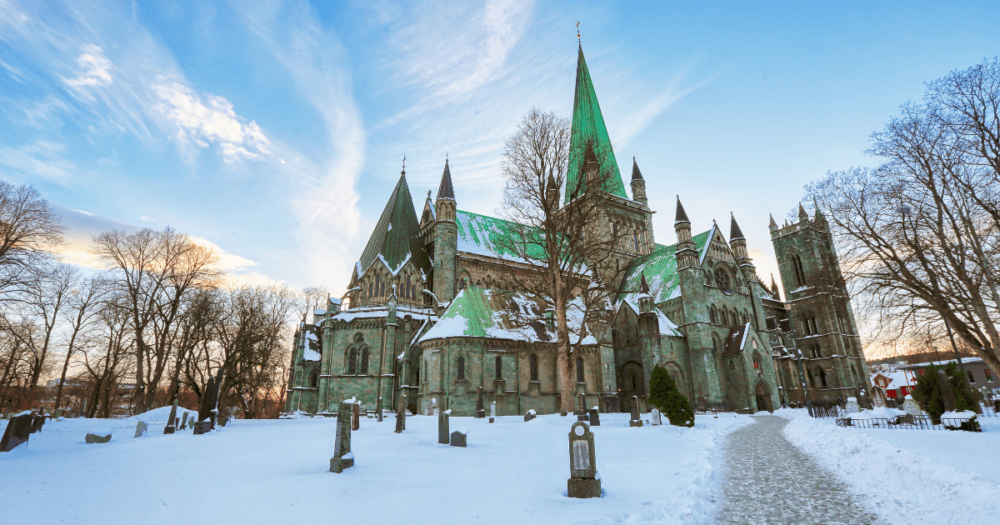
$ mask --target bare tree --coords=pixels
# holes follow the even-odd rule
[[[69,324],[66,339],[66,353],[56,392],[55,409],[59,410],[62,406],[63,391],[67,373],[72,358],[79,349],[79,344],[85,332],[100,315],[101,301],[106,289],[106,283],[96,278],[90,278],[83,281],[76,287],[69,292],[68,307],[66,318]]]
[[[63,242],[62,234],[64,230],[59,218],[48,204],[35,189],[28,186],[16,186],[0,180],[0,300],[8,300],[11,294],[26,290],[28,285],[37,280],[37,272],[51,261],[49,249]]]
[[[304,311],[302,313],[302,317],[304,318],[310,313],[314,312],[321,305],[325,305],[329,294],[328,289],[318,286],[313,287],[307,287],[302,290],[301,295],[301,300],[303,304]]]
[[[502,171],[505,181],[503,212],[514,224],[498,243],[504,263],[511,269],[499,280],[507,289],[524,291],[546,301],[553,314],[556,334],[556,365],[560,392],[560,412],[570,412],[573,406],[575,357],[596,326],[606,322],[611,305],[611,296],[624,271],[619,252],[625,233],[610,226],[615,220],[606,190],[613,175],[607,167],[611,159],[593,143],[580,145],[584,160],[577,184],[567,188],[566,206],[560,206],[560,188],[567,186],[571,131],[569,120],[534,108],[522,119],[517,132],[506,141]]]

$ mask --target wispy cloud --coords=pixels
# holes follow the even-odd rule
[[[74,163],[66,159],[62,155],[66,148],[65,144],[43,140],[39,140],[34,143],[15,148],[9,147],[0,147],[0,165],[19,173],[30,182],[32,176],[56,182],[72,182],[71,173],[76,167]]]
[[[105,57],[101,48],[95,45],[86,45],[77,60],[81,70],[77,77],[63,80],[68,85],[75,88],[81,88],[87,86],[105,86],[114,82],[111,73],[112,63]]]
[[[673,75],[661,91],[647,98],[644,102],[620,119],[615,119],[621,123],[616,134],[617,145],[622,146],[626,145],[647,127],[666,109],[689,94],[710,82],[715,78],[708,78],[692,82],[687,80],[689,74],[696,62],[692,62],[680,71]]]

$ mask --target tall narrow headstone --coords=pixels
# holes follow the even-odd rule
[[[597,406],[595,406],[589,410],[589,420],[590,426],[600,426],[600,421],[599,410]]]
[[[438,444],[449,444],[450,435],[449,428],[449,421],[451,409],[438,412]]]
[[[596,462],[596,457],[593,434],[590,430],[587,422],[578,422],[574,423],[569,434],[569,444],[571,476],[568,480],[568,496],[575,498],[586,498],[601,497],[601,480],[597,477]]]
[[[639,411],[639,402],[637,396],[632,396],[632,403],[631,412],[630,427],[642,427],[643,423]]]
[[[938,379],[940,384],[942,400],[944,404],[945,412],[953,412],[956,407],[956,396],[947,375],[943,369],[938,369]]]
[[[429,416],[436,415],[437,411],[436,398],[432,398],[428,403],[426,408],[425,415]]]
[[[490,414],[489,423],[494,423],[496,415],[496,401],[491,402]]]
[[[334,457],[330,461],[330,472],[340,473],[345,469],[354,466],[354,456],[351,450],[351,427],[350,419],[352,416],[352,407],[354,404],[354,398],[342,401],[339,407],[337,417]]]
[[[180,427],[180,431],[186,429],[186,427],[188,416],[188,412],[185,411],[182,415],[182,419]]]
[[[393,433],[400,433],[405,430],[406,408],[407,395],[401,391],[399,398],[396,416],[396,427]]]
[[[579,421],[589,422],[589,416],[588,412],[586,408],[586,394],[582,393],[578,397],[578,404],[577,417]]]
[[[7,452],[28,441],[31,433],[33,418],[30,413],[26,412],[9,418],[8,424],[0,441],[0,452]]]
[[[485,418],[484,399],[484,394],[483,389],[480,385],[477,390],[476,413],[475,418]]]
[[[45,422],[46,416],[42,414],[36,414],[32,422],[32,426],[31,433],[41,432]]]
[[[164,429],[164,434],[173,434],[175,431],[175,424],[178,402],[177,396],[174,396],[173,402],[166,427]]]
[[[360,427],[360,403],[356,402],[352,407],[351,418],[351,427],[352,431],[357,431]]]

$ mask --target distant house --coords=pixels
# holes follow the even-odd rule
[[[987,387],[991,389],[1000,387],[1000,383],[998,383],[992,372],[981,358],[968,358],[962,357],[962,364],[966,371],[970,385],[976,389]],[[902,370],[913,372],[918,377],[924,375],[926,368],[932,365],[942,366],[958,362],[952,358],[952,360],[938,361],[906,365],[901,367]]]
[[[901,370],[894,372],[881,372],[877,373],[872,376],[872,383],[874,387],[880,389],[886,398],[901,401],[904,397],[912,392],[915,385],[915,378],[913,372],[906,370]]]

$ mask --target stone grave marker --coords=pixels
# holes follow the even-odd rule
[[[221,427],[225,427],[229,420],[230,420],[230,416],[225,414],[220,414],[216,417],[218,422]]]
[[[182,422],[181,420],[180,430],[185,430],[186,428],[188,416],[188,412],[185,411],[182,415]]]
[[[335,455],[330,461],[330,472],[341,473],[344,469],[349,468],[354,466],[354,456],[351,450],[351,431],[350,420],[355,399],[351,398],[342,402],[338,410],[335,441]]]
[[[31,433],[41,432],[45,422],[45,415],[41,414],[36,414],[32,420],[32,424]]]
[[[597,475],[596,464],[596,455],[594,445],[594,437],[587,423],[578,421],[574,423],[569,434],[569,445],[571,476],[568,480],[568,496],[574,498],[586,498],[601,497],[601,481]]]
[[[535,418],[536,418],[536,412],[534,409],[530,409],[525,413],[524,418],[524,422],[526,422],[530,421]]]
[[[405,430],[406,406],[407,397],[405,393],[401,392],[399,399],[396,415],[396,427],[393,433],[400,433]]]
[[[848,414],[859,413],[860,411],[860,405],[855,397],[848,397],[846,404],[846,410]]]
[[[484,394],[483,389],[480,385],[477,390],[476,413],[475,418],[485,418],[484,399]]]
[[[662,419],[661,421],[661,416],[660,412],[657,408],[653,408],[650,414],[651,418],[649,423],[653,426],[657,426],[661,425]]]
[[[136,438],[140,437],[146,433],[148,429],[148,426],[145,421],[140,420],[137,423],[134,437]]]
[[[432,398],[428,403],[425,410],[425,415],[429,416],[436,415],[437,413],[436,398]]]
[[[357,431],[360,427],[360,404],[361,403],[357,402],[352,405],[351,418],[351,427],[352,431]]]
[[[164,429],[164,434],[173,434],[177,428],[175,426],[176,422],[176,417],[178,402],[177,398],[175,395],[172,405],[167,424]]]
[[[449,444],[450,440],[449,426],[449,422],[451,410],[440,411],[438,414],[438,444]]]
[[[909,415],[919,416],[923,414],[923,413],[918,403],[909,394],[905,396],[902,409]]]
[[[639,411],[639,404],[637,396],[632,396],[632,403],[631,412],[630,427],[642,427],[643,423]]]
[[[489,423],[494,423],[496,415],[496,403],[494,400],[491,404],[490,413]]]
[[[111,439],[112,435],[111,433],[103,434],[105,433],[95,434],[91,433],[87,433],[85,437],[86,443],[108,443]]]
[[[578,404],[577,417],[578,421],[582,421],[589,422],[589,416],[588,412],[586,408],[586,395],[582,392],[578,397]]]
[[[590,426],[600,426],[600,421],[599,410],[598,406],[595,406],[589,410],[589,420]]]
[[[450,439],[450,445],[454,447],[459,447],[466,448],[467,444],[467,438],[468,430],[464,427],[458,429],[451,434]]]
[[[0,452],[7,452],[12,450],[23,443],[27,443],[31,433],[33,418],[29,412],[24,412],[20,414],[10,417],[6,428],[3,435],[0,439]]]
[[[956,405],[956,397],[947,375],[943,369],[938,369],[938,379],[940,384],[942,401],[943,400],[945,412],[951,412],[955,411]]]

